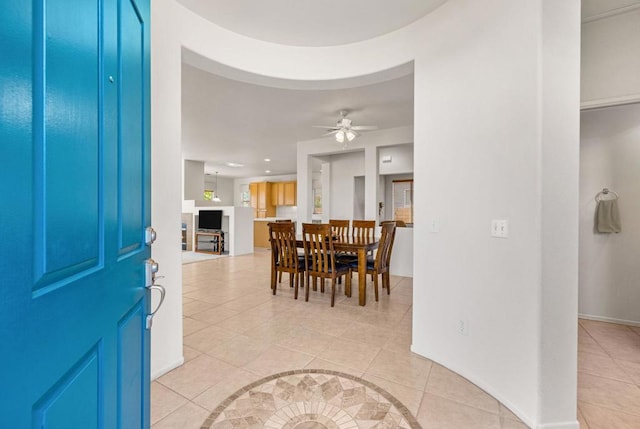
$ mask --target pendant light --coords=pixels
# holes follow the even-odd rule
[[[215,187],[213,193],[212,201],[215,202],[221,202],[221,200],[218,194],[219,194],[218,189],[218,179],[217,181],[218,176],[218,172],[216,170],[215,175]]]

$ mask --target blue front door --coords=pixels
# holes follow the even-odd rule
[[[149,427],[149,332],[144,323],[149,310],[149,293],[145,286],[145,262],[151,251],[145,243],[145,228],[150,224],[149,29],[149,0],[2,0],[0,19],[0,428],[134,428]]]

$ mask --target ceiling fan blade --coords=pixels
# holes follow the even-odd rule
[[[366,130],[376,130],[379,128],[376,126],[366,126],[363,125],[359,126],[354,126],[350,128],[353,130],[363,131]]]
[[[340,130],[337,129],[335,130],[333,130],[326,133],[321,136],[327,136],[335,134]]]
[[[319,128],[329,129],[334,130],[338,130],[339,128],[340,127],[332,126],[328,126],[316,125],[312,125],[312,127]]]

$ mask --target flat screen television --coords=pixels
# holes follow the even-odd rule
[[[223,212],[220,210],[200,210],[198,220],[198,229],[205,230],[222,230],[222,216]]]

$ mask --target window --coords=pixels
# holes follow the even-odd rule
[[[313,204],[313,214],[322,214],[322,186],[320,180],[314,179],[312,182]]]
[[[413,199],[413,180],[409,179],[410,180],[395,180],[392,182],[393,188],[393,220],[405,222],[407,224],[413,224],[413,207],[412,203]]]
[[[314,203],[313,214],[322,214],[322,194],[320,189],[314,189],[313,192],[314,193],[313,198]]]

